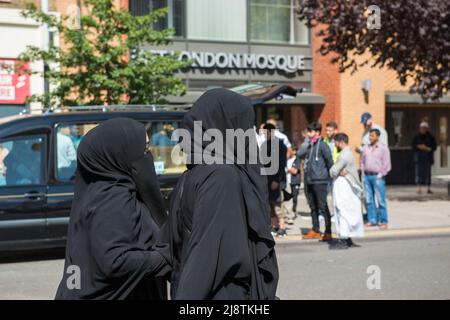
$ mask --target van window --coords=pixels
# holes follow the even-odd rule
[[[180,127],[180,121],[149,121],[146,125],[147,133],[150,139],[150,149],[153,155],[155,164],[155,170],[158,175],[173,174],[179,174],[186,170],[185,161],[185,156],[175,148],[178,141],[173,132]]]
[[[77,124],[63,124],[57,125],[56,134],[56,159],[57,179],[64,181],[72,180],[75,178],[75,174],[77,161],[77,149],[84,136],[92,129],[98,125],[98,123],[81,123]]]
[[[177,142],[171,140],[174,132],[180,125],[180,121],[152,121],[142,121],[146,128],[147,133],[150,139],[150,149],[153,155],[155,163],[155,170],[158,175],[175,174],[182,173],[186,168],[185,163],[180,161],[180,157],[185,158],[182,154],[173,150]],[[63,181],[69,181],[75,179],[77,149],[84,136],[92,129],[98,125],[98,123],[87,123],[67,124],[57,124],[56,135],[56,175],[58,180]]]
[[[8,140],[0,141],[0,186],[40,185],[45,183],[44,174],[45,170],[44,166],[45,160],[45,136],[29,136]]]

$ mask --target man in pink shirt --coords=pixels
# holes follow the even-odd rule
[[[390,152],[388,147],[379,142],[379,140],[381,133],[378,129],[370,129],[369,136],[370,144],[363,147],[361,157],[361,168],[363,175],[363,179],[366,196],[366,203],[368,214],[368,220],[367,227],[374,226],[378,226],[382,229],[387,229],[388,219],[387,207],[385,189],[385,177],[391,169],[391,165]],[[377,196],[378,208],[375,205],[375,198]]]

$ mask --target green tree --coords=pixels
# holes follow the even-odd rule
[[[155,46],[169,44],[173,29],[158,31],[152,28],[155,22],[167,14],[167,9],[158,9],[145,16],[134,17],[126,10],[115,6],[112,0],[85,0],[86,9],[75,24],[71,22],[73,17],[63,16],[59,19],[54,15],[42,12],[32,3],[28,3],[22,15],[47,25],[49,29],[57,31],[63,42],[61,46],[50,44],[47,50],[34,46],[28,46],[26,50],[19,58],[23,61],[44,61],[47,66],[43,73],[52,88],[48,93],[30,96],[29,101],[39,101],[46,107],[50,106],[132,104],[164,103],[163,97],[169,95],[183,95],[186,89],[180,78],[174,75],[176,71],[187,66],[188,61],[179,61],[177,55],[157,55],[142,49],[143,45],[149,44]],[[35,71],[30,73],[40,73]]]

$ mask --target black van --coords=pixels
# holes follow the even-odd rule
[[[75,107],[69,112],[51,113],[39,115],[21,115],[0,119],[0,251],[58,247],[64,247],[74,186],[74,175],[76,167],[76,150],[81,139],[88,131],[103,121],[116,117],[127,117],[135,119],[145,124],[151,136],[152,151],[155,159],[155,168],[158,174],[162,193],[168,202],[170,192],[176,183],[178,177],[185,170],[185,166],[172,163],[170,156],[173,148],[173,143],[170,139],[171,131],[178,127],[185,112],[182,107],[122,106],[105,109],[101,107]]]
[[[141,106],[100,106],[67,108],[38,115],[25,114],[0,119],[0,251],[64,247],[74,189],[74,175],[76,168],[76,150],[81,139],[88,131],[103,121],[116,117],[129,117],[144,123],[151,137],[150,142],[162,193],[168,205],[171,191],[181,173],[185,170],[185,166],[173,162],[172,158],[173,144],[170,140],[171,132],[180,126],[182,118],[190,106]],[[272,99],[281,99],[285,96],[296,96],[298,90],[289,85],[264,83],[239,86],[231,90],[250,98],[254,106]]]

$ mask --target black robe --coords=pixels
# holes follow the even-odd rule
[[[133,119],[117,118],[105,122],[91,130],[80,143],[77,155],[77,170],[75,182],[75,192],[70,217],[63,277],[56,293],[56,299],[166,299],[166,282],[161,277],[170,270],[162,254],[166,248],[159,246],[160,253],[154,250],[157,233],[165,215],[151,155],[144,155],[145,144],[145,126]],[[80,269],[80,288],[68,284],[73,280],[72,265]],[[147,192],[151,192],[152,196],[141,198],[137,190],[137,184]]]
[[[414,162],[418,163],[425,166],[430,166],[434,164],[434,152],[437,148],[437,143],[434,137],[428,130],[425,134],[419,133],[415,135],[412,141],[412,146],[414,153]],[[431,152],[426,152],[419,149],[416,146],[420,144],[423,144],[430,148],[431,148]]]
[[[188,164],[188,171],[183,174],[172,194],[169,218],[164,228],[164,239],[171,244],[172,275],[171,282],[171,299],[274,299],[278,280],[278,269],[274,247],[275,243],[270,232],[270,216],[268,209],[267,178],[260,175],[261,166],[257,164],[250,164],[246,160],[246,164]],[[184,118],[183,127],[192,133],[195,121],[202,121],[202,130],[215,128],[224,134],[226,129],[253,129],[255,117],[252,105],[247,98],[224,89],[210,90],[200,97],[191,110]],[[256,143],[256,133],[249,143]],[[195,155],[192,147],[190,151],[192,160]],[[246,149],[247,160],[249,156],[248,143]],[[206,149],[207,142],[200,147]],[[192,140],[191,145],[198,143]]]

